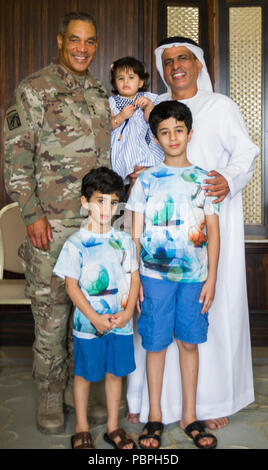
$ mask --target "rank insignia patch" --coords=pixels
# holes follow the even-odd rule
[[[10,112],[7,116],[7,119],[8,127],[10,131],[15,129],[21,126],[21,123],[19,115],[17,111],[15,110],[11,111]]]

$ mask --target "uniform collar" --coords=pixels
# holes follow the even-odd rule
[[[77,77],[66,70],[63,66],[59,64],[57,60],[53,60],[51,64],[57,76],[61,79],[62,83],[62,87],[59,86],[58,91],[61,92],[71,92],[77,89],[82,88],[86,89],[90,88],[94,88],[101,89],[100,84],[96,80],[90,73],[88,69],[84,79],[83,87],[81,84],[81,81]]]

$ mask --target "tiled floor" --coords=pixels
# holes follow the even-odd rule
[[[50,436],[41,433],[36,429],[35,418],[37,399],[36,388],[31,376],[32,353],[30,348],[18,348],[6,347],[0,349],[0,449],[70,449],[70,438],[73,433],[75,424],[75,414],[66,414],[66,425],[64,434]],[[253,355],[255,391],[256,399],[254,403],[230,418],[230,422],[227,427],[217,432],[218,444],[218,449],[268,449],[268,348],[253,348]],[[188,440],[180,429],[178,423],[174,423],[165,427],[162,442],[162,449],[194,449],[192,441]],[[95,447],[99,449],[108,449],[109,445],[105,443],[102,437],[105,430],[105,424],[91,427]],[[134,425],[129,423],[122,413],[121,424],[136,440],[143,426],[142,424]]]

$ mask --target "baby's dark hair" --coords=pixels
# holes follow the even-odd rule
[[[88,172],[82,179],[81,194],[83,196],[89,201],[92,195],[96,190],[103,194],[116,194],[119,198],[120,201],[123,197],[124,191],[124,184],[122,178],[116,173],[112,170],[106,167],[99,167]]]
[[[184,104],[180,102],[176,101],[164,101],[155,106],[151,112],[149,118],[149,124],[152,132],[155,137],[157,137],[157,133],[159,124],[163,121],[172,117],[176,119],[176,121],[180,121],[184,122],[186,126],[189,133],[192,128],[192,114],[189,108]]]
[[[112,64],[110,73],[111,79],[110,81],[112,86],[112,93],[117,94],[118,92],[115,81],[116,70],[123,69],[132,69],[134,73],[138,75],[141,80],[144,80],[144,85],[137,91],[144,91],[148,90],[149,82],[149,73],[145,72],[144,64],[135,58],[131,56],[127,56],[117,60]]]

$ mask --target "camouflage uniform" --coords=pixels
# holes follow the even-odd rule
[[[65,387],[67,375],[67,350],[66,346],[71,308],[71,303],[66,293],[63,281],[52,275],[52,270],[62,246],[67,237],[80,227],[80,194],[82,177],[92,168],[103,165],[110,166],[110,112],[105,87],[88,73],[83,77],[78,77],[68,73],[59,63],[54,63],[23,80],[16,90],[7,110],[5,125],[5,178],[7,191],[11,198],[19,203],[26,226],[45,216],[51,224],[54,240],[48,252],[35,248],[26,238],[19,251],[24,264],[27,283],[26,293],[31,299],[35,323],[34,364],[34,376],[41,389],[49,388],[55,391],[61,390]]]

